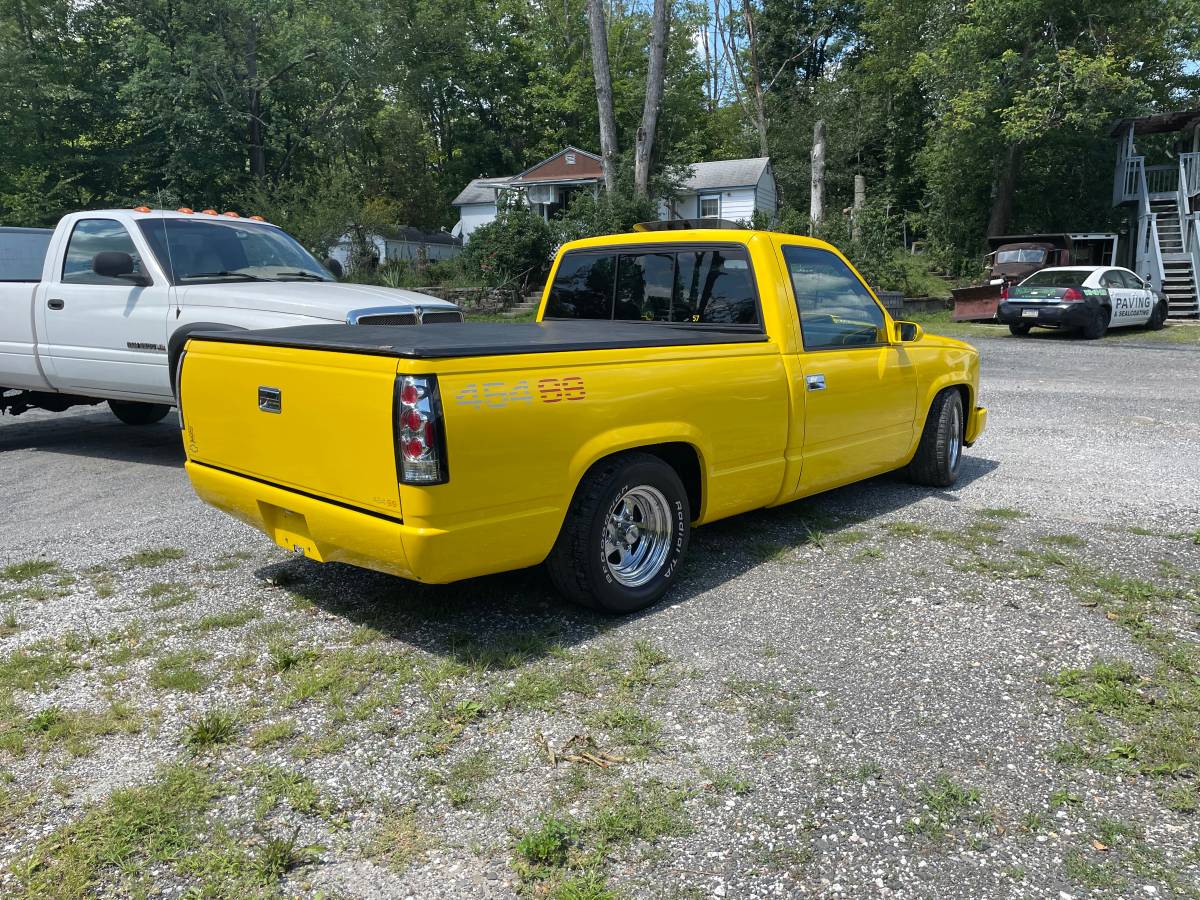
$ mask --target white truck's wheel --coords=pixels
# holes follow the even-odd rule
[[[171,406],[164,404],[156,404],[126,401],[109,400],[108,404],[113,414],[122,422],[128,425],[139,426],[154,424],[162,420],[169,413]]]
[[[675,469],[649,453],[629,452],[602,461],[590,470],[579,485],[546,568],[559,591],[576,602],[611,613],[628,613],[651,605],[665,594],[677,574],[689,541],[691,514],[687,493]]]

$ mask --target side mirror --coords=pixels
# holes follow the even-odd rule
[[[907,321],[894,321],[896,343],[903,343],[914,342],[921,339],[925,333],[923,327],[918,323]]]
[[[92,269],[95,274],[110,278],[123,278],[140,285],[150,284],[145,276],[135,273],[135,266],[133,258],[129,253],[118,251],[104,251],[95,255],[92,262]]]
[[[344,273],[344,269],[342,265],[337,259],[331,258],[327,258],[324,263],[325,268],[336,278],[340,279]]]

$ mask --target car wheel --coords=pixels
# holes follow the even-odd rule
[[[956,389],[947,389],[938,394],[931,405],[917,450],[907,469],[908,477],[916,483],[936,487],[947,487],[955,482],[961,465],[964,430],[964,414],[960,391]]]
[[[1093,340],[1101,338],[1106,334],[1108,327],[1107,314],[1102,307],[1093,313],[1085,324],[1079,331],[1084,339]]]
[[[113,414],[122,422],[128,425],[141,426],[153,424],[162,420],[169,412],[171,408],[169,405],[113,400],[109,400],[108,404]]]
[[[660,599],[672,585],[687,549],[690,533],[691,512],[687,494],[676,471],[659,458],[644,452],[623,453],[597,463],[584,477],[575,494],[554,547],[546,562],[549,575],[560,592],[575,602],[610,613],[629,613],[646,607]]]
[[[1025,336],[1029,334],[1032,326],[1030,324],[1020,323],[1013,323],[1008,326],[1011,334],[1014,336]]]
[[[1160,299],[1156,304],[1147,325],[1148,330],[1160,330],[1165,327],[1166,320],[1168,316],[1168,307],[1165,301]]]

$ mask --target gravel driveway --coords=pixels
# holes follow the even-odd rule
[[[173,420],[141,430],[120,425],[102,408],[0,420],[0,465],[6,497],[0,519],[0,895],[430,897],[1051,897],[1200,895],[1200,349],[1003,338],[979,340],[990,431],[968,454],[958,486],[939,493],[887,477],[698,530],[685,576],[665,603],[639,616],[609,620],[563,605],[537,569],[438,589],[289,557],[256,532],[199,503],[188,488]]]

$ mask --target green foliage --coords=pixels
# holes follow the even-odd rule
[[[657,204],[654,200],[635,196],[631,191],[619,190],[612,193],[601,193],[598,197],[588,193],[578,195],[560,217],[553,222],[553,231],[556,244],[589,237],[629,232],[636,223],[658,219]]]
[[[511,281],[526,284],[536,281],[547,272],[554,249],[554,236],[550,226],[543,218],[522,205],[500,203],[496,219],[474,231],[462,256],[464,269],[477,274],[484,282],[497,285]]]

